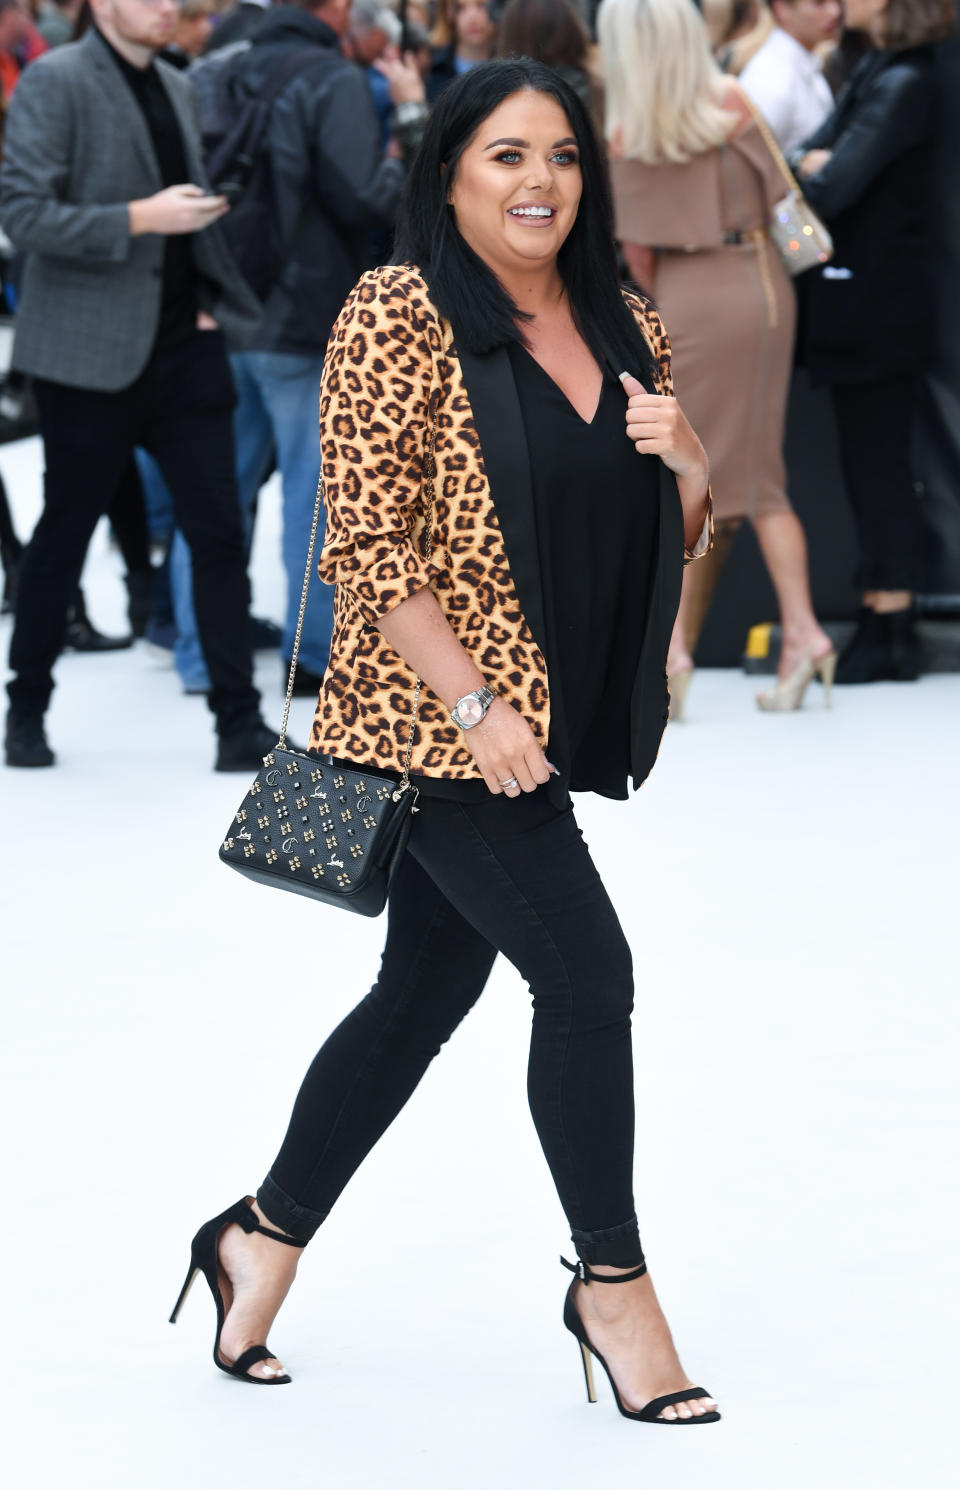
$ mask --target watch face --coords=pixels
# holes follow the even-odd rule
[[[479,700],[471,695],[458,702],[457,711],[464,726],[471,726],[479,722],[484,716],[484,710]]]

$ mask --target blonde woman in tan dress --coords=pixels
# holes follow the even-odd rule
[[[607,131],[618,234],[631,274],[655,300],[670,328],[677,388],[710,459],[719,551],[702,565],[688,566],[668,663],[674,719],[679,717],[693,668],[692,654],[729,544],[744,517],[752,523],[777,594],[783,639],[777,685],[757,695],[760,708],[776,711],[800,707],[807,684],[819,673],[829,691],[837,654],[812,611],[805,534],[788,500],[782,446],[796,320],[795,291],[766,230],[773,204],[784,195],[784,182],[742,91],[715,66],[702,17],[689,0],[604,0],[598,25],[607,85]]]

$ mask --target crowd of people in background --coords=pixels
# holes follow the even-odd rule
[[[714,554],[687,570],[669,659],[673,719],[680,719],[697,645],[730,544],[743,521],[752,524],[778,599],[782,636],[778,680],[757,697],[763,710],[793,710],[817,673],[826,685],[918,677],[913,598],[922,586],[922,532],[911,467],[910,417],[932,337],[930,182],[938,126],[932,52],[955,28],[954,0],[564,0],[408,0],[400,14],[389,0],[238,0],[0,0],[0,91],[4,128],[0,205],[6,302],[17,328],[12,378],[32,381],[45,448],[45,514],[26,547],[0,490],[0,545],[7,609],[15,611],[5,757],[11,766],[53,765],[44,725],[60,649],[102,650],[143,637],[172,655],[185,691],[207,695],[218,724],[218,769],[253,770],[274,740],[253,685],[252,651],[273,647],[285,674],[294,644],[320,461],[317,402],[326,343],[344,300],[364,269],[390,260],[396,207],[430,109],[450,81],[488,57],[528,56],[557,69],[585,103],[607,148],[624,278],[654,298],[671,338],[678,395],[709,456],[718,530]],[[832,394],[845,484],[858,535],[862,608],[854,637],[840,656],[813,610],[805,533],[789,499],[782,447],[788,390],[797,361]],[[260,490],[275,470],[281,483],[287,609],[281,625],[250,617],[247,570]],[[87,544],[107,514],[125,563],[131,635],[105,638],[87,617],[79,585]],[[767,230],[792,174],[833,237],[833,256],[794,281]],[[332,621],[330,591],[314,584],[302,622],[297,692],[316,694],[326,665]]]

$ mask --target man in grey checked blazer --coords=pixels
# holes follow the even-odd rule
[[[255,770],[277,737],[262,722],[252,676],[245,549],[236,495],[232,423],[235,396],[224,345],[224,331],[239,343],[256,328],[261,307],[239,274],[216,224],[228,204],[208,193],[190,84],[175,69],[153,59],[172,34],[178,0],[92,0],[95,24],[81,42],[58,49],[31,65],[20,81],[9,111],[0,188],[0,224],[25,258],[12,366],[33,376],[45,453],[45,506],[22,563],[10,662],[7,765],[53,765],[43,726],[69,607],[91,535],[140,445],[155,455],[172,493],[177,521],[192,549],[197,623],[212,683],[209,701],[218,723],[217,769]]]

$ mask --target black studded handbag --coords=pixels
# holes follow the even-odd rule
[[[293,752],[286,747],[286,734],[323,494],[321,474],[318,489],[279,740],[234,815],[218,854],[223,862],[254,881],[290,891],[367,916],[378,916],[385,907],[392,878],[403,856],[419,794],[409,775],[422,683],[417,679],[405,758],[399,782],[366,769],[335,762],[321,754]],[[431,555],[434,500],[435,432],[433,428],[424,476],[426,557]]]

